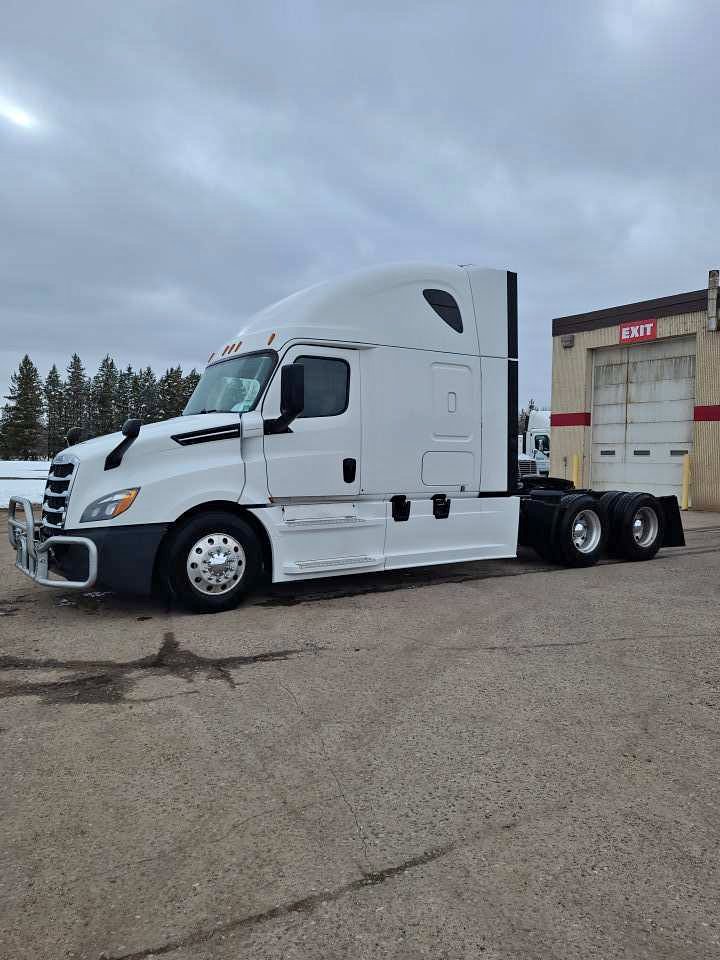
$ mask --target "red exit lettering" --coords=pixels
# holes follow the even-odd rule
[[[652,319],[636,323],[624,323],[619,325],[619,343],[632,343],[651,340],[655,340],[657,336],[656,320]]]

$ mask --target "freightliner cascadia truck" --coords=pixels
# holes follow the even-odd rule
[[[276,582],[515,556],[519,544],[532,547],[547,560],[570,566],[592,565],[605,550],[628,560],[650,559],[660,547],[684,543],[676,498],[574,489],[567,481],[536,477],[517,479],[517,277],[511,272],[465,266],[409,264],[375,268],[303,290],[257,313],[212,355],[182,417],[146,425],[130,419],[119,433],[73,443],[52,461],[39,521],[27,499],[11,498],[8,530],[19,568],[41,585],[80,589],[99,588],[143,594],[162,587],[192,610],[229,610],[263,578]]]
[[[536,465],[536,472],[545,476],[549,475],[550,453],[550,410],[532,410],[529,414],[525,432],[518,435],[518,459],[532,459]]]

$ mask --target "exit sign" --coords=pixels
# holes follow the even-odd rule
[[[642,342],[656,339],[657,335],[657,326],[655,318],[637,323],[623,323],[619,325],[619,343],[624,344]]]

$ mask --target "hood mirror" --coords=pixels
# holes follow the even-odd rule
[[[142,423],[141,419],[136,419],[132,418],[125,421],[122,427],[122,432],[125,437],[135,439],[139,434]]]
[[[142,425],[142,421],[138,419],[133,418],[125,421],[121,431],[125,438],[110,452],[106,458],[104,467],[105,471],[118,468],[121,464],[125,453],[130,447],[138,436]]]

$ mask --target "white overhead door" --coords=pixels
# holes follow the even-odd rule
[[[591,487],[602,490],[614,489],[649,492],[657,495],[680,494],[683,454],[692,453],[693,413],[695,394],[695,337],[668,339],[631,347],[614,347],[594,351],[591,472]]]

